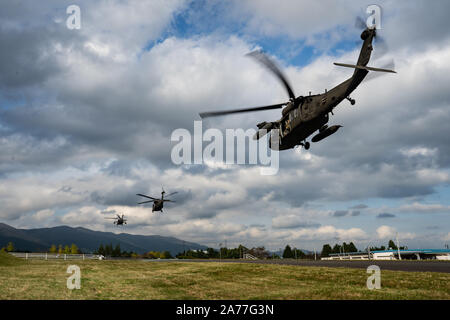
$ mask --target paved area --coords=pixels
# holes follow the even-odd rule
[[[154,262],[158,261],[189,262],[211,262],[234,263],[246,263],[269,264],[291,265],[302,266],[331,267],[358,268],[365,269],[371,265],[375,265],[379,266],[381,270],[408,271],[409,272],[433,272],[450,273],[450,261],[428,261],[406,260],[398,261],[376,260],[337,261],[321,260],[314,261],[310,260],[279,259],[273,260],[243,260],[235,259],[226,260],[212,259],[202,259],[158,260],[149,259],[144,261]]]

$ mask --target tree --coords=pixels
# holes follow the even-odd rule
[[[111,256],[112,254],[113,249],[112,248],[112,244],[108,244],[110,245],[106,245],[105,248],[105,256]]]
[[[354,244],[352,243],[354,242],[350,242],[350,243],[347,248],[348,251],[346,252],[358,252],[358,250]]]
[[[208,258],[215,258],[219,257],[219,255],[218,251],[217,251],[213,248],[207,248],[207,254]]]
[[[330,253],[334,252],[333,251],[330,245],[329,244],[325,244],[324,246],[323,244],[323,248],[321,253],[321,257],[329,257]]]
[[[294,257],[293,254],[291,247],[288,245],[286,245],[285,249],[284,249],[282,257],[286,259],[292,258]]]
[[[395,244],[393,240],[389,240],[388,248],[391,248],[393,250],[397,250],[397,246]]]
[[[342,250],[340,245],[336,244],[335,244],[332,250],[332,253],[341,253]]]
[[[58,254],[63,254],[63,246],[60,244],[58,247]]]
[[[78,247],[74,244],[72,244],[71,247],[70,251],[72,251],[69,253],[74,254],[78,254],[79,252],[79,251]]]
[[[146,256],[147,258],[152,259],[156,259],[160,258],[160,252],[152,251],[151,251],[147,253]]]
[[[106,256],[105,255],[105,248],[104,250],[103,244],[100,244],[99,248],[97,253],[100,255]]]
[[[379,247],[370,247],[370,251],[384,251],[386,248],[383,246]]]
[[[6,248],[7,251],[10,252],[14,251],[14,246],[12,242],[9,242]]]
[[[52,244],[49,250],[50,253],[57,253],[57,249],[56,245]]]
[[[294,249],[293,252],[293,257],[298,259],[302,259],[305,258],[306,255],[305,254],[302,250],[298,249]]]
[[[112,251],[112,256],[115,257],[120,257],[121,255],[121,251],[120,244],[117,244],[113,250]]]
[[[65,245],[64,248],[64,254],[70,254],[71,251],[69,246],[67,245]]]

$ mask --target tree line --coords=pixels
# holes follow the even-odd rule
[[[281,257],[277,254],[268,252],[264,246],[250,248],[240,245],[236,248],[229,248],[223,247],[219,249],[209,248],[205,250],[189,250],[178,253],[175,257],[179,259],[238,259],[243,258],[244,254],[248,253],[260,259],[277,259],[281,258],[288,259],[315,259],[315,253],[306,253],[299,249],[293,248],[288,244],[281,253]],[[122,251],[119,244],[114,246],[111,244],[106,245],[100,244],[99,248],[93,252],[106,257],[126,257],[150,259],[171,259],[173,257],[169,251],[150,251],[143,254],[138,254],[131,251]],[[359,252],[353,242],[348,243],[344,242],[343,244],[335,244],[332,248],[330,244],[324,244],[319,257],[328,257],[332,254]],[[52,245],[48,250],[49,253],[66,254],[79,254],[83,253],[76,244],[68,245]],[[384,246],[367,248],[371,251],[384,250],[389,249],[394,250],[398,249],[393,240],[389,240],[387,248]],[[2,252],[10,252],[15,251],[14,244],[10,241],[7,246],[1,249]],[[408,248],[405,246],[400,246],[401,251]]]
[[[266,250],[264,246],[250,248],[240,245],[236,248],[229,248],[223,247],[219,249],[209,248],[205,250],[190,250],[182,252],[176,255],[176,258],[181,259],[238,259],[243,258],[245,254],[249,254],[259,259],[277,259],[281,258],[288,259],[309,259],[314,258],[314,254],[307,254],[301,250],[294,248],[293,250],[288,244],[285,248],[282,253],[278,254],[272,253]]]
[[[6,247],[2,247],[0,251],[3,252],[11,252],[15,251],[14,244],[11,242],[9,242]]]
[[[82,253],[78,246],[74,244],[71,244],[71,246],[67,245],[62,245],[60,244],[57,246],[53,244],[49,249],[48,251],[49,253],[58,254],[80,254]]]

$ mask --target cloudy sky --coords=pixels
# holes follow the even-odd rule
[[[350,77],[352,70],[334,66],[332,62],[355,63],[361,46],[360,31],[354,27],[355,16],[366,17],[366,8],[373,1],[271,1],[103,0],[95,1],[5,0],[0,3],[0,221],[21,228],[36,228],[62,225],[79,226],[104,231],[173,236],[215,247],[226,241],[228,245],[265,246],[271,250],[289,245],[305,249],[320,249],[324,243],[352,241],[361,249],[369,245],[384,245],[398,234],[402,246],[441,248],[450,241],[450,89],[450,29],[448,1],[376,1],[382,8],[382,43],[376,44],[371,65],[380,67],[394,60],[398,74],[379,77],[365,82],[354,92],[355,106],[343,101],[329,122],[344,126],[338,133],[312,146],[309,151],[298,149],[280,152],[280,171],[275,176],[262,176],[258,166],[174,165],[171,160],[171,133],[179,127],[192,131],[199,112],[286,102],[286,93],[274,77],[244,54],[260,48],[273,57],[286,73],[296,94],[320,93]],[[210,119],[203,122],[203,128],[255,128],[256,123],[279,119],[280,110]],[[164,214],[152,213],[150,206],[138,206],[136,193],[158,195],[163,185],[167,192],[178,192]],[[66,8],[74,4],[81,8],[81,29],[68,29]],[[115,213],[125,213],[130,223],[123,229],[119,229],[103,218]]]

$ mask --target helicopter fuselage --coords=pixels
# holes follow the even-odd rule
[[[305,141],[311,134],[318,130],[325,130],[329,119],[329,113],[340,103],[344,100],[349,99],[353,105],[355,101],[350,99],[349,96],[365,78],[369,71],[362,69],[355,69],[353,76],[325,93],[296,98],[301,102],[297,103],[290,101],[282,111],[282,118],[277,121],[279,132],[279,150],[291,149]],[[367,31],[358,61],[358,66],[366,66],[370,59],[372,48],[372,41],[376,31]]]
[[[152,212],[157,211],[162,211],[163,207],[163,205],[164,201],[162,200],[155,200],[153,203],[152,208]]]

